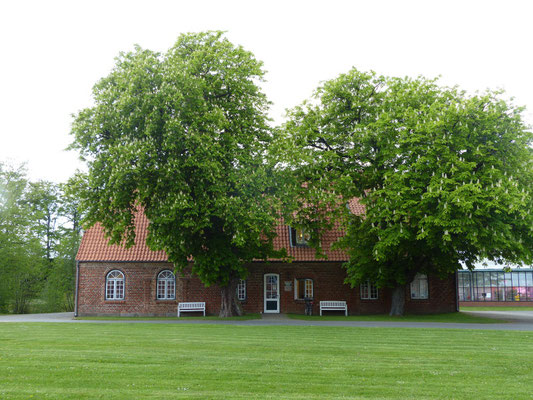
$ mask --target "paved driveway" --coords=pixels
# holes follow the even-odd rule
[[[66,312],[62,313],[52,313],[30,314],[4,315],[0,315],[0,322],[78,322],[74,318],[74,314],[71,312]]]
[[[477,316],[487,317],[496,319],[500,319],[517,323],[524,323],[529,324],[533,323],[533,311],[468,311],[464,313],[466,313]]]
[[[506,323],[483,324],[465,323],[403,322],[373,321],[336,321],[302,320],[291,319],[282,314],[274,315],[264,315],[262,319],[240,321],[179,319],[171,320],[129,320],[125,321],[113,320],[75,320],[72,313],[31,314],[19,315],[8,315],[0,316],[0,322],[32,322],[77,323],[121,323],[184,324],[209,324],[255,326],[319,326],[342,327],[376,327],[399,328],[429,328],[452,329],[499,330],[533,331],[533,311],[477,311],[468,313],[475,315],[484,316],[512,322]]]

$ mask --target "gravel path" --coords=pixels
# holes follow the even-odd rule
[[[371,327],[404,328],[430,328],[453,329],[500,330],[527,331],[533,331],[533,311],[474,311],[469,314],[483,316],[510,321],[510,323],[483,324],[467,323],[403,322],[373,321],[327,321],[290,319],[286,315],[278,314],[264,315],[262,319],[238,321],[178,319],[174,320],[129,320],[125,321],[111,320],[75,320],[72,313],[31,314],[17,315],[0,315],[0,322],[43,322],[66,323],[131,323],[174,324],[208,324],[254,326],[318,326],[341,327]]]

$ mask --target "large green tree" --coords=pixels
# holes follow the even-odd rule
[[[93,93],[95,105],[78,113],[71,129],[75,139],[72,147],[78,149],[87,162],[89,171],[85,186],[81,191],[81,207],[87,211],[86,225],[101,222],[112,242],[132,245],[134,238],[134,215],[138,208],[142,208],[150,221],[147,243],[152,250],[164,250],[178,269],[185,269],[193,257],[192,270],[206,285],[217,284],[221,287],[222,301],[220,316],[227,316],[242,312],[234,296],[238,279],[246,276],[245,264],[255,259],[262,259],[275,254],[272,243],[277,215],[280,209],[272,165],[267,154],[274,136],[267,120],[268,101],[258,86],[264,74],[261,63],[249,52],[230,43],[219,31],[182,35],[168,52],[162,54],[139,48],[119,56],[112,72],[95,85]]]
[[[319,188],[343,198],[358,197],[366,209],[365,215],[345,215],[346,237],[339,243],[349,253],[349,261],[346,265],[349,282],[355,285],[368,279],[380,286],[394,288],[391,315],[403,314],[406,285],[419,273],[443,277],[461,268],[463,262],[470,269],[476,261],[485,258],[499,262],[531,261],[533,246],[532,188],[533,182],[532,134],[522,119],[522,109],[502,99],[501,93],[492,92],[471,96],[455,88],[440,87],[435,80],[385,77],[353,70],[320,86],[314,99],[292,110],[286,128],[292,141],[299,149],[296,168],[307,185],[301,188],[315,191]]]

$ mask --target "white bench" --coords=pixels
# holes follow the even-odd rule
[[[178,308],[177,315],[179,318],[181,312],[203,312],[203,316],[205,316],[205,302],[182,302],[178,304]]]
[[[320,316],[322,316],[322,312],[325,311],[345,311],[345,316],[347,316],[347,305],[346,301],[320,301]]]

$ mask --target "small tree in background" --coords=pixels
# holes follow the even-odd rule
[[[67,184],[56,185],[53,191],[57,196],[57,204],[53,218],[56,222],[53,232],[54,240],[52,250],[53,257],[49,262],[44,286],[40,296],[42,300],[42,311],[48,312],[67,311],[73,311],[74,307],[76,264],[75,257],[77,253],[81,238],[80,214],[78,210],[79,202],[75,189],[70,189],[77,184],[78,177],[74,176]]]
[[[31,301],[37,297],[42,287],[42,283],[45,276],[45,252],[39,234],[38,221],[33,217],[29,184],[27,180],[24,167],[11,167],[0,163],[0,312],[6,312],[23,313],[28,312]]]
[[[465,265],[470,268],[481,258],[515,263],[531,261],[533,248],[532,188],[533,178],[532,134],[522,120],[522,110],[503,100],[498,92],[488,92],[482,95],[469,96],[455,88],[440,87],[434,80],[384,77],[353,70],[319,87],[314,100],[292,110],[285,128],[300,151],[296,166],[302,179],[309,183],[306,187],[314,190],[321,189],[344,198],[359,197],[366,210],[365,216],[346,215],[346,235],[339,244],[348,251],[347,281],[355,285],[368,279],[383,287],[393,287],[391,315],[403,314],[406,285],[419,273],[444,277]]]
[[[235,294],[238,280],[246,275],[245,263],[279,254],[273,251],[272,241],[277,217],[281,209],[273,165],[268,157],[274,135],[267,123],[267,100],[258,85],[264,74],[261,63],[249,52],[232,44],[219,32],[181,35],[176,43],[165,55],[138,48],[133,52],[120,55],[112,72],[94,86],[95,106],[81,111],[75,118],[72,130],[75,139],[72,147],[78,150],[88,163],[89,171],[85,187],[80,190],[82,208],[87,211],[86,225],[100,222],[113,243],[133,244],[134,238],[134,214],[141,207],[150,221],[147,243],[152,250],[164,250],[179,270],[188,267],[191,255],[194,260],[192,270],[206,285],[217,284],[221,287],[222,302],[220,316],[228,316],[241,313]]]

